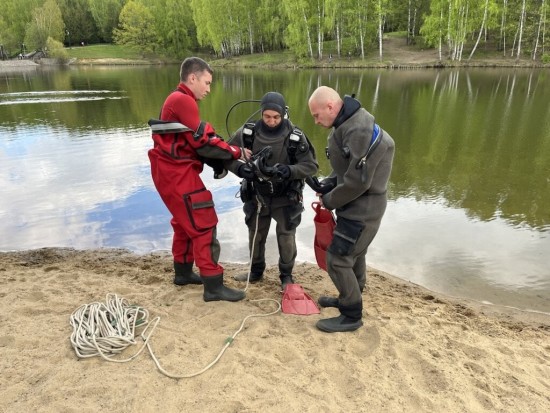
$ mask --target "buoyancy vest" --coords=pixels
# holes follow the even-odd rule
[[[269,180],[260,182],[256,181],[251,185],[247,183],[248,189],[258,193],[261,195],[271,197],[277,197],[285,195],[293,202],[297,202],[301,201],[304,184],[304,179],[295,179],[278,182]],[[309,141],[307,137],[300,128],[292,125],[291,131],[288,136],[288,143],[286,148],[291,166],[297,163],[297,151],[304,152],[310,150],[314,152],[314,147]],[[252,150],[257,126],[255,122],[249,122],[244,125],[242,129],[242,141],[245,148]]]

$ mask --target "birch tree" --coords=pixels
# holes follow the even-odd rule
[[[353,0],[349,5],[349,7],[346,12],[346,20],[349,22],[346,34],[352,37],[356,42],[361,58],[364,59],[366,55],[367,44],[369,44],[377,38],[378,25],[375,21],[376,12],[375,10],[376,4],[371,0]]]
[[[522,0],[522,7],[520,16],[519,29],[519,36],[518,43],[516,60],[519,59],[521,51],[521,46],[523,34],[525,18],[526,8],[526,0]]]
[[[468,60],[470,60],[476,50],[482,35],[486,26],[488,13],[489,1],[490,0],[485,0],[485,2],[482,21],[481,24],[476,42],[474,45],[468,58]]]
[[[506,21],[508,5],[508,0],[503,0],[503,4],[501,18],[500,39],[502,45],[503,55],[504,56],[506,56],[506,25],[507,21]]]
[[[432,0],[430,7],[429,15],[424,19],[424,23],[419,31],[424,37],[424,41],[429,45],[438,47],[439,62],[443,60],[442,51],[443,39],[447,37],[447,22],[448,2],[447,0]]]
[[[306,0],[283,0],[282,3],[289,23],[285,33],[285,42],[290,49],[299,57],[304,57],[306,56],[313,57],[313,50],[311,36],[311,32],[309,24],[309,20],[311,16],[310,3]]]
[[[544,48],[544,31],[543,29],[546,18],[546,13],[545,0],[541,0],[541,5],[539,11],[539,20],[538,24],[536,37],[532,55],[532,60],[535,60],[536,58],[539,44],[539,40],[541,36],[541,32],[542,30],[543,46]],[[543,47],[543,51],[544,53],[544,49]]]
[[[343,11],[345,8],[342,3],[342,1],[336,0],[325,0],[326,12],[326,28],[328,32],[334,31],[334,35],[336,46],[336,55],[340,56],[341,52],[342,40],[342,31],[344,23],[344,15]]]
[[[247,29],[245,16],[244,3],[237,0],[192,0],[191,5],[193,12],[193,16],[197,29],[197,38],[200,45],[210,45],[214,51],[222,56],[227,57],[240,54],[243,43],[243,39],[249,37],[246,34]]]
[[[385,13],[385,9],[387,4],[387,0],[378,0],[377,5],[376,11],[378,23],[378,34],[379,54],[379,58],[381,62],[383,59],[383,32]]]
[[[448,45],[450,52],[450,56],[451,60],[461,61],[465,41],[470,29],[470,0],[449,0],[448,31],[447,35],[448,37]]]
[[[324,40],[325,20],[325,6],[323,0],[316,0],[315,23],[317,34],[317,56],[320,61],[323,56],[323,44]]]
[[[256,1],[255,13],[254,17],[256,22],[256,38],[259,46],[262,52],[279,49],[283,47],[284,38],[283,33],[284,29],[287,25],[285,14],[280,4],[271,0]]]

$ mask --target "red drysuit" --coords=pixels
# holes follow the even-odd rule
[[[199,109],[194,95],[186,85],[180,83],[177,89],[167,97],[161,112],[161,120],[181,123],[191,130],[183,132],[159,134],[153,133],[154,148],[149,150],[152,177],[156,188],[172,216],[171,222],[174,232],[172,250],[174,261],[182,263],[195,263],[203,277],[214,276],[223,274],[223,268],[218,263],[220,248],[216,235],[216,226],[218,221],[211,192],[206,188],[200,176],[204,165],[204,158],[226,160],[237,159],[242,155],[239,147],[230,145],[217,135],[211,125],[200,120]]]

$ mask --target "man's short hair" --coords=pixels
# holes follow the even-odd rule
[[[213,71],[209,64],[202,59],[197,57],[189,57],[184,60],[181,65],[180,72],[180,79],[182,82],[186,81],[189,75],[193,73],[201,73],[205,71],[210,72],[208,73],[213,74]]]

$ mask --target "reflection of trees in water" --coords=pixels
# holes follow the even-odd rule
[[[343,94],[354,94],[396,141],[396,156],[391,181],[390,197],[410,196],[420,199],[444,199],[449,205],[466,209],[471,216],[483,220],[490,220],[500,216],[515,225],[523,224],[540,229],[550,226],[550,212],[542,206],[550,204],[550,111],[545,99],[550,92],[550,85],[543,70],[484,69],[420,70],[389,71],[368,69],[364,70],[223,71],[216,76],[212,94],[201,105],[204,116],[219,125],[225,125],[225,111],[239,99],[259,99],[266,91],[277,90],[283,94],[290,109],[291,120],[304,129],[316,148],[321,174],[326,174],[331,170],[324,153],[328,131],[314,125],[307,106],[307,99],[319,84],[333,87]],[[242,114],[243,118],[251,113],[252,107],[247,107]]]
[[[548,229],[550,224],[550,209],[543,207],[550,204],[550,112],[544,98],[548,93],[543,72],[522,72],[506,71],[497,77],[489,71],[469,73],[465,71],[459,80],[455,71],[449,73],[447,79],[434,87],[430,93],[418,91],[413,100],[405,104],[411,112],[408,124],[413,126],[408,132],[402,128],[398,135],[395,169],[392,178],[392,197],[413,196],[417,198],[444,198],[450,205],[466,209],[471,216],[484,220],[500,217],[516,225],[525,225],[540,229]]]

